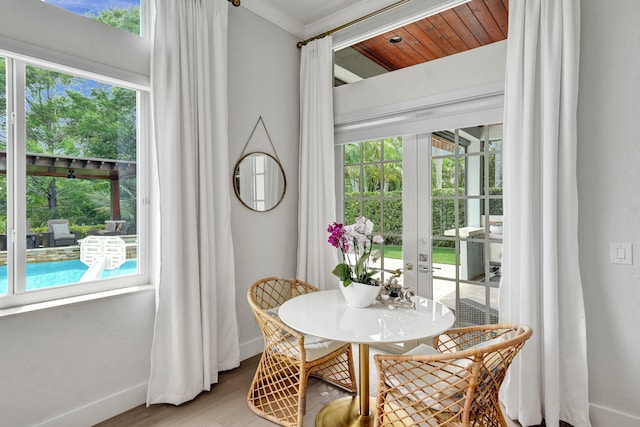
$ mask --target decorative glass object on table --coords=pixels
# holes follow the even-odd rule
[[[401,308],[412,309],[416,309],[416,305],[414,300],[415,294],[413,291],[405,287],[400,283],[399,278],[401,274],[401,270],[397,270],[393,276],[389,277],[382,286],[380,291],[376,299],[379,303],[387,305],[391,309]]]

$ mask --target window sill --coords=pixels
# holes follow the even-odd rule
[[[0,318],[9,317],[37,311],[44,310],[102,299],[137,293],[147,292],[151,292],[155,290],[154,286],[150,284],[139,285],[99,292],[76,296],[63,298],[47,301],[8,308],[0,309]]]

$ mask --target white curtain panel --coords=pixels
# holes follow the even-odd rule
[[[336,220],[335,174],[333,108],[333,76],[332,37],[328,36],[309,43],[301,48],[300,95],[301,99],[300,112],[299,183],[297,277],[323,289],[337,286],[337,278],[330,273],[338,262],[336,250],[327,242],[328,237],[327,228],[329,224]],[[326,286],[332,282],[334,286]]]
[[[579,0],[528,0],[510,2],[506,76],[504,128],[504,204],[505,220],[502,282],[500,288],[500,314],[502,322],[524,323],[532,327],[534,332],[509,371],[500,395],[508,415],[525,426],[536,425],[545,419],[547,427],[557,427],[561,419],[575,426],[589,426],[588,387],[585,318],[582,287],[578,262],[578,212],[576,166],[577,125],[576,121],[580,32]]]
[[[230,173],[228,150],[226,71],[227,0],[156,0],[151,72],[152,106],[159,189],[160,243],[160,266],[156,317],[151,356],[151,370],[146,404],[159,403],[180,404],[193,398],[218,380],[218,372],[239,366],[239,347],[235,305],[234,265],[230,218]]]
[[[264,156],[265,168],[265,205],[268,210],[277,204],[283,191],[283,183],[280,165],[274,160],[268,156]]]
[[[251,157],[246,157],[241,163],[239,167],[240,178],[239,179],[240,195],[245,204],[249,205],[251,208],[256,209],[256,203],[255,196],[256,192],[254,174],[255,170],[254,159]]]

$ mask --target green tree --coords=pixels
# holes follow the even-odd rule
[[[382,139],[372,140],[352,144],[348,144],[344,146],[346,188],[354,192],[378,192],[382,190],[389,192],[402,189],[402,137],[390,137]],[[361,174],[360,162],[363,166]],[[382,167],[380,165],[383,160]]]
[[[392,137],[383,139],[384,153],[383,152],[385,162],[383,166],[384,174],[384,189],[385,193],[389,193],[393,191],[398,191],[402,189],[402,137]]]
[[[345,188],[354,192],[360,192],[360,169],[359,165],[360,161],[361,143],[352,143],[344,146],[345,166]]]
[[[26,71],[27,151],[34,153],[58,154],[66,156],[99,158],[136,161],[136,92],[35,67],[28,66]],[[110,208],[105,211],[103,201],[110,202],[110,187],[107,180],[86,180],[44,176],[29,176],[27,182],[27,210],[33,226],[41,226],[50,218],[69,218],[74,224],[99,224],[111,216]],[[106,9],[91,18],[139,35],[139,6],[126,9]],[[135,223],[135,180],[124,180],[121,184],[121,216]]]
[[[137,201],[136,194],[136,187],[135,178],[131,178],[120,181],[120,195],[121,219],[127,220],[129,224],[129,230],[135,230],[136,224]],[[88,194],[88,198],[91,202],[92,206],[98,214],[106,218],[110,217],[111,209],[110,194],[106,191],[95,191]]]
[[[140,9],[138,5],[130,8],[107,8],[102,10],[96,15],[88,12],[87,17],[98,21],[119,29],[138,35],[140,35]]]
[[[32,66],[26,66],[26,94],[25,98],[27,114],[27,151],[39,153],[62,154],[78,154],[75,149],[74,141],[67,135],[65,118],[68,112],[69,100],[65,95],[67,88],[74,84],[75,77]]]
[[[68,111],[69,102],[65,95],[66,88],[74,84],[74,78],[64,74],[31,66],[26,66],[26,91],[25,95],[27,151],[35,153],[74,155],[78,154],[73,141],[67,133],[65,117]],[[54,213],[57,206],[58,200],[56,177],[32,177],[27,180],[27,193],[34,191],[44,196],[48,210]],[[28,211],[31,207],[38,211],[38,207],[28,206]]]
[[[76,145],[82,148],[83,156],[90,157],[136,161],[136,95],[135,91],[100,84],[97,88],[93,88],[88,96],[79,91],[67,90],[67,95],[70,99],[72,104],[69,110],[67,128],[76,137]]]
[[[136,92],[33,67],[27,69],[27,149],[31,152],[80,157],[87,157],[136,161]],[[108,184],[99,180],[71,180],[47,176],[30,176],[27,185],[29,203],[27,207],[32,223],[42,226],[47,219],[57,217],[70,218],[75,224],[99,224],[110,217],[110,212],[106,213],[91,204],[91,199],[109,198],[110,188]]]

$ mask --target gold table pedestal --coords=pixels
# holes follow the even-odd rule
[[[370,398],[370,407],[371,405],[370,415],[365,416],[360,415],[359,404],[359,398],[356,396],[349,396],[332,401],[323,407],[318,413],[316,417],[316,427],[354,427],[358,426],[367,427],[373,427],[375,415],[375,398]]]
[[[369,398],[369,344],[359,344],[359,396],[355,397],[345,397],[330,402],[321,409],[316,417],[316,427],[354,427],[358,426],[367,427],[374,427],[375,409],[376,398]]]

